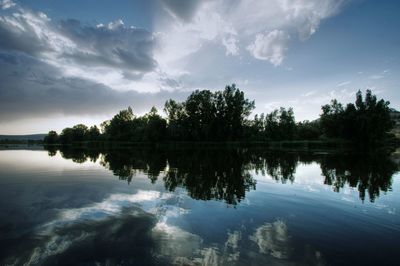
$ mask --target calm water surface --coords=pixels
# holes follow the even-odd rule
[[[398,163],[394,158],[382,155],[366,156],[341,153],[303,152],[291,152],[239,149],[180,149],[170,150],[142,149],[101,151],[91,150],[0,150],[0,265],[400,265],[400,179]]]

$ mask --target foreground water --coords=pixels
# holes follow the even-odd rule
[[[400,179],[397,161],[384,155],[366,156],[339,153],[291,152],[239,149],[192,149],[158,150],[144,149],[103,151],[70,149],[60,151],[0,150],[0,265],[304,265],[399,265],[400,239]]]

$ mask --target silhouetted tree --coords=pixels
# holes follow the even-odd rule
[[[267,114],[255,115],[253,120],[248,119],[255,106],[254,102],[247,99],[242,91],[233,84],[221,91],[197,90],[190,94],[184,102],[177,102],[171,99],[166,102],[164,108],[166,119],[159,115],[156,108],[152,107],[149,113],[142,116],[134,116],[131,106],[121,111],[110,120],[105,121],[100,125],[101,131],[95,125],[88,129],[85,125],[79,124],[71,128],[65,128],[58,137],[56,132],[52,131],[44,138],[45,143],[60,143],[65,144],[75,142],[104,140],[104,141],[147,142],[153,143],[167,140],[178,141],[241,141],[245,140],[268,141],[334,139],[346,140],[355,144],[356,147],[375,147],[387,143],[391,136],[389,133],[394,126],[390,115],[389,102],[377,99],[368,89],[364,98],[360,90],[356,95],[355,103],[350,103],[344,106],[334,98],[330,104],[322,106],[322,113],[318,120],[296,123],[293,109],[281,107]]]
[[[88,140],[95,141],[99,140],[100,136],[100,131],[97,127],[96,125],[90,127],[87,133],[87,136]]]
[[[59,137],[56,131],[49,131],[49,132],[44,138],[44,142],[47,144],[54,144],[58,142],[59,141]]]
[[[332,100],[331,104],[322,107],[322,113],[320,118],[322,130],[327,137],[341,138],[349,140],[357,145],[365,148],[369,147],[373,147],[381,143],[389,137],[389,134],[393,127],[393,122],[390,116],[389,102],[382,99],[378,101],[375,95],[368,89],[364,101],[361,91],[357,91],[355,104],[348,104],[345,109],[337,100]]]
[[[159,115],[157,109],[153,106],[148,114],[145,115],[144,118],[146,120],[145,131],[145,136],[146,140],[153,142],[161,141],[165,139],[167,131],[167,125],[166,120]]]
[[[134,116],[133,112],[131,107],[127,107],[129,108],[125,110],[122,110],[117,114],[108,122],[104,124],[103,125],[103,132],[106,138],[111,140],[128,141],[129,141],[131,137],[132,127],[132,123]]]

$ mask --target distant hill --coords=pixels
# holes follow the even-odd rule
[[[28,135],[0,135],[0,140],[15,140],[19,141],[28,140],[43,140],[43,138],[47,135],[45,134],[32,134]]]

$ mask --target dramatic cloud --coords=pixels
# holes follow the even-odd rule
[[[282,62],[284,57],[284,53],[287,49],[287,43],[291,37],[284,32],[279,30],[275,30],[265,34],[258,34],[255,39],[254,43],[250,44],[247,48],[254,57],[261,60],[267,60],[272,64],[276,66],[280,65]]]
[[[10,15],[0,16],[0,49],[22,52],[31,55],[38,55],[42,52],[52,52],[57,50],[59,44],[66,43],[61,36],[52,34],[48,28],[49,19],[45,14],[41,13],[24,12],[16,12]]]
[[[35,12],[20,8],[16,13],[0,16],[0,33],[2,37],[0,43],[0,49],[21,52],[38,57],[55,66],[64,65],[64,68],[79,68],[84,72],[83,67],[98,68],[107,68],[111,70],[140,75],[153,71],[157,65],[152,55],[156,40],[153,34],[143,29],[132,27],[125,27],[121,19],[106,25],[88,26],[83,25],[77,20],[70,20],[62,21],[58,24],[53,23],[46,15],[40,12]]]
[[[211,41],[226,47],[226,55],[240,55],[240,49],[247,48],[255,58],[268,61],[274,65],[282,64],[284,53],[288,47],[288,41],[290,36],[297,34],[300,40],[305,41],[316,32],[322,20],[337,14],[344,5],[346,1],[320,0],[303,1],[299,0],[282,0],[260,1],[252,0],[235,2],[221,0],[219,1],[189,1],[184,5],[180,5],[175,1],[164,1],[167,12],[172,13],[177,22],[166,25],[162,22],[158,27],[159,31],[168,33],[164,43],[169,47],[178,47],[177,58],[163,57],[160,61],[177,60],[200,50],[204,44]],[[277,52],[270,51],[277,50]]]
[[[298,31],[301,40],[305,40],[316,32],[322,20],[330,17],[336,14],[345,3],[344,0],[331,1],[333,0],[314,0],[310,1],[296,0],[280,0],[280,5],[287,21],[293,25],[295,25]]]
[[[77,63],[95,67],[103,66],[107,67],[120,69],[126,72],[132,72],[145,73],[153,70],[156,66],[156,62],[152,57],[152,53],[155,44],[155,40],[152,34],[145,30],[132,27],[125,27],[123,21],[119,20],[105,25],[100,24],[95,27],[89,26],[84,26],[76,20],[61,21],[59,28],[61,34],[73,42],[80,49],[69,50],[63,51],[62,55],[67,59],[72,59]]]
[[[136,112],[142,113],[154,105],[161,107],[168,98],[179,98],[180,93],[172,91],[179,86],[177,80],[156,71],[157,63],[152,55],[156,45],[156,39],[153,34],[143,29],[125,26],[121,20],[104,25],[100,24],[96,26],[84,25],[79,20],[67,20],[55,23],[43,13],[33,11],[13,5],[9,2],[3,0],[2,5],[13,12],[6,12],[0,16],[0,89],[0,123],[38,117],[60,115],[109,115],[131,104]]]
[[[105,115],[110,114],[128,106],[132,106],[135,112],[142,113],[149,110],[152,105],[162,106],[165,101],[170,98],[182,98],[187,93],[162,91],[155,93],[141,93],[133,90],[129,91],[120,91],[114,90],[106,85],[82,78],[72,77],[65,77],[61,71],[46,63],[38,60],[30,56],[12,53],[0,53],[0,78],[2,81],[0,84],[0,121],[4,122],[19,119],[23,119],[50,115]]]
[[[167,98],[181,99],[195,89],[222,89],[228,83],[237,83],[250,99],[256,99],[257,112],[262,112],[278,105],[293,106],[298,120],[317,118],[321,104],[329,103],[332,89],[346,88],[350,85],[356,89],[374,87],[390,92],[395,85],[397,67],[393,49],[388,48],[380,43],[397,43],[397,34],[382,34],[382,40],[369,42],[367,37],[357,43],[358,36],[364,35],[365,28],[354,23],[355,28],[343,29],[349,38],[340,41],[340,47],[331,44],[331,38],[338,38],[334,22],[322,27],[323,23],[341,12],[352,0],[271,0],[267,1],[251,0],[189,0],[185,1],[164,0],[133,4],[138,8],[133,18],[117,11],[104,19],[103,5],[87,11],[94,16],[86,16],[85,12],[72,13],[74,18],[60,16],[59,4],[52,5],[49,12],[34,1],[28,6],[9,0],[0,0],[0,124],[4,132],[19,133],[28,119],[50,120],[60,116],[77,120],[82,114],[95,123],[101,122],[95,115],[110,117],[119,109],[132,104],[135,112],[141,113],[155,104],[160,109]],[[368,60],[382,61],[378,68],[366,67]],[[370,13],[381,23],[386,23],[386,17]],[[43,132],[51,129],[52,123],[42,123]],[[387,95],[393,104],[397,104],[393,93]],[[116,9],[128,7],[127,3],[119,3]],[[332,19],[346,21],[349,15]],[[356,44],[361,48],[355,52],[351,50]],[[375,54],[370,52],[370,45],[374,45]],[[376,33],[375,26],[367,30]],[[352,81],[346,85],[341,81]],[[13,131],[17,124],[22,126]],[[348,49],[350,53],[339,52]],[[348,64],[350,58],[355,63]],[[71,12],[80,8],[75,6]],[[355,73],[358,77],[348,74]]]

